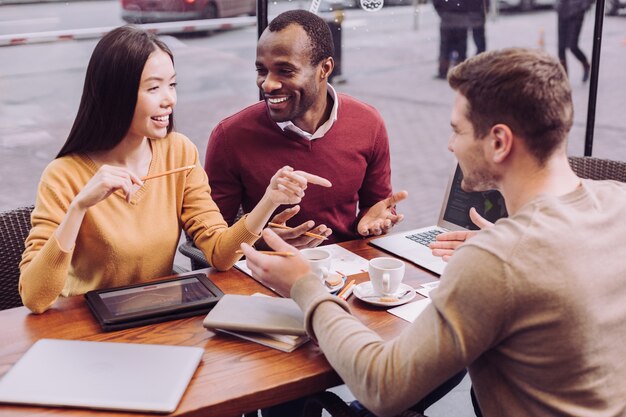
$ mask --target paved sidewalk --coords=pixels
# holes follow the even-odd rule
[[[407,189],[411,194],[408,201],[398,206],[407,216],[399,230],[432,223],[437,216],[443,196],[443,192],[454,158],[446,148],[450,133],[449,120],[453,94],[446,82],[433,79],[437,63],[437,43],[432,41],[438,37],[437,20],[424,17],[433,10],[427,6],[422,11],[419,30],[413,30],[411,17],[406,15],[392,31],[379,32],[377,37],[353,36],[350,19],[345,22],[344,74],[349,81],[338,88],[375,106],[382,114],[387,124],[391,141],[393,182],[395,189]],[[626,143],[623,139],[626,123],[622,115],[626,102],[625,94],[615,94],[614,87],[623,88],[626,59],[619,34],[624,32],[625,19],[606,19],[604,46],[596,122],[594,156],[622,160],[626,160]],[[517,46],[537,48],[543,40],[547,51],[556,53],[556,14],[551,9],[525,15],[514,14],[500,16],[496,21],[487,21],[487,40],[489,49]],[[583,155],[589,84],[581,83],[582,71],[570,56],[570,72],[575,110],[575,121],[570,136],[569,152],[573,155]],[[590,12],[583,30],[580,44],[590,57],[593,26]],[[474,50],[470,37],[468,54]]]
[[[420,9],[418,30],[414,30],[414,18],[408,7],[396,7],[377,12],[398,15],[394,28],[364,24],[366,13],[358,10],[347,11],[343,27],[343,75],[348,82],[336,85],[338,90],[352,95],[376,107],[385,119],[391,140],[392,174],[395,189],[408,189],[410,198],[398,208],[407,215],[399,230],[430,223],[437,217],[443,190],[453,163],[453,157],[445,147],[450,132],[449,115],[453,95],[446,82],[433,79],[436,66],[438,30],[438,20],[432,17],[432,7],[426,5]],[[11,47],[2,50],[3,98],[0,103],[5,105],[0,115],[0,177],[4,176],[0,201],[0,210],[31,203],[40,173],[57,152],[75,113],[81,83],[65,81],[86,66],[88,55],[96,40]],[[195,142],[203,156],[209,131],[222,119],[258,99],[253,70],[255,28],[244,28],[207,38],[165,38],[175,50],[177,70],[181,75],[177,113],[177,127]],[[625,19],[618,17],[605,19],[605,33],[596,125],[594,156],[626,160],[626,143],[623,139],[626,123],[622,113],[626,105],[626,94],[618,94],[614,89],[626,85],[622,69],[626,67],[623,40]],[[552,10],[522,15],[507,15],[487,23],[488,49],[512,46],[537,47],[542,33],[547,51],[556,51],[556,15]],[[587,113],[588,85],[580,82],[580,68],[572,66],[571,72],[575,107],[575,122],[570,139],[570,154],[582,155]],[[28,48],[32,57],[41,49],[42,57],[23,77],[19,71],[21,48]],[[589,54],[591,50],[592,19],[586,19],[580,44]],[[68,68],[58,88],[47,81],[47,70],[55,78]],[[64,97],[50,105],[49,97]],[[57,51],[54,56],[47,57],[45,50]],[[25,96],[22,90],[36,88]],[[41,74],[36,67],[49,68]],[[34,94],[39,97],[33,101],[28,94]],[[64,89],[71,85],[71,93]]]

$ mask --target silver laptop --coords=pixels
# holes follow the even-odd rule
[[[447,264],[439,257],[433,256],[428,244],[434,240],[436,235],[447,231],[466,230],[473,230],[477,229],[469,217],[469,211],[472,206],[484,217],[493,222],[502,217],[507,217],[503,196],[498,191],[478,192],[466,192],[461,189],[462,172],[457,164],[455,169],[449,180],[437,224],[422,228],[389,235],[371,240],[370,244],[403,258],[440,275],[442,274]]]
[[[202,357],[203,348],[195,347],[80,341],[69,340],[41,339],[35,343],[13,367],[0,379],[0,402],[45,406],[60,406],[146,412],[171,413],[175,410]]]

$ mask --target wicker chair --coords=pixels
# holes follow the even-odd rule
[[[0,310],[23,306],[18,290],[18,282],[20,273],[19,268],[19,264],[24,248],[24,242],[28,234],[31,227],[31,213],[34,207],[23,207],[0,213],[0,243],[2,252],[0,256]]]
[[[626,182],[626,162],[590,157],[569,157],[570,164],[574,172],[581,178],[596,180],[614,180],[622,182]]]

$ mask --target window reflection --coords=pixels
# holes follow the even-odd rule
[[[330,22],[340,23],[342,46],[341,69],[344,82],[333,82],[335,88],[376,107],[385,119],[391,141],[393,188],[410,190],[409,200],[403,204],[406,213],[405,228],[430,221],[436,216],[448,176],[453,166],[453,157],[446,149],[452,93],[444,80],[436,79],[439,54],[440,19],[432,4],[409,0],[386,0],[380,11],[368,12],[359,7],[359,0],[322,1],[319,13]],[[32,204],[41,171],[54,156],[66,138],[77,108],[88,58],[98,39],[83,39],[0,47],[0,174],[2,181],[0,210]],[[192,139],[203,157],[209,132],[221,119],[258,100],[254,63],[257,32],[253,25],[199,35],[189,34],[163,35],[175,54],[178,85],[177,129]],[[626,160],[626,141],[622,140],[626,119],[621,114],[625,107],[626,11],[620,9],[617,15],[605,18],[595,131],[594,156]],[[123,24],[121,3],[114,0],[95,2],[71,2],[0,6],[3,23],[0,27],[0,37],[41,32],[117,26]],[[543,48],[557,55],[557,17],[551,3],[502,0],[495,4],[491,2],[486,22],[486,50],[512,46]],[[580,65],[571,65],[570,71],[575,105],[575,121],[570,138],[570,154],[583,155],[589,83],[583,83]],[[580,46],[591,58],[595,7],[585,17],[580,37]],[[269,2],[269,19],[283,11],[294,8],[309,8],[312,2],[303,0],[281,0]],[[471,57],[477,49],[470,34],[466,54]]]
[[[609,13],[619,13],[619,15],[605,17],[603,22],[602,41],[602,46],[600,58],[599,77],[595,118],[595,136],[592,155],[600,157],[619,160],[626,160],[626,142],[624,134],[626,130],[626,119],[620,115],[626,107],[626,62],[626,1],[619,1],[620,6],[618,10],[612,11],[617,0],[606,0]],[[591,18],[588,25],[592,25]]]

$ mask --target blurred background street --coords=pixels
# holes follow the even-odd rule
[[[438,50],[438,18],[430,4],[419,5],[416,13],[412,6],[388,7],[372,14],[358,9],[346,10],[342,27],[343,77],[348,81],[335,87],[377,107],[386,121],[391,140],[393,179],[395,189],[407,189],[411,196],[399,209],[407,215],[403,229],[429,222],[436,216],[453,159],[446,149],[452,93],[445,81],[434,80]],[[0,210],[33,203],[40,172],[56,154],[69,132],[81,94],[85,68],[97,39],[0,47],[0,179],[1,183]],[[194,141],[203,156],[209,133],[218,121],[258,99],[254,66],[256,28],[252,26],[206,35],[163,36],[175,54],[179,88],[176,128]],[[624,91],[626,16],[605,18],[594,150],[594,156],[626,160],[626,147],[623,134],[626,129],[625,94],[616,93],[615,89]],[[1,6],[0,35],[7,34],[122,25],[119,2],[112,0],[66,3],[47,3]],[[556,14],[550,8],[524,13],[501,14],[487,21],[487,49],[511,46],[544,47],[551,52],[556,52]],[[583,155],[589,84],[581,83],[581,70],[572,64],[571,72],[576,118],[570,141],[570,154]],[[592,11],[586,20],[581,38],[581,46],[590,54],[593,26]],[[270,8],[270,17],[287,8],[308,5],[308,1],[273,3]]]
[[[380,11],[371,13],[358,9],[347,9],[342,25],[342,83],[334,85],[337,89],[375,106],[385,118],[391,142],[392,176],[394,190],[407,189],[411,196],[397,208],[407,217],[396,232],[432,223],[438,215],[445,185],[455,160],[447,150],[450,111],[453,95],[446,82],[434,79],[438,59],[439,19],[430,3],[416,6],[383,7]],[[97,36],[87,39],[0,47],[0,211],[33,204],[40,175],[45,166],[54,158],[66,138],[76,113],[82,90],[85,70],[91,53],[98,40]],[[178,104],[176,110],[176,129],[189,137],[198,146],[202,161],[209,133],[221,119],[258,100],[255,67],[256,26],[245,27],[208,34],[165,35],[161,38],[173,49],[178,77]],[[626,81],[626,15],[606,17],[604,25],[593,156],[626,161]],[[0,36],[22,34],[25,39],[50,31],[71,31],[122,25],[120,1],[115,0],[28,3],[30,0],[9,0],[23,4],[4,4],[0,1]],[[487,50],[511,46],[542,48],[557,55],[556,13],[549,7],[523,12],[512,11],[488,17],[487,26]],[[582,71],[570,55],[570,74],[575,105],[575,122],[570,137],[569,154],[583,155],[590,83],[581,83]],[[473,416],[469,399],[469,382],[465,382],[428,412],[432,416]],[[591,57],[594,8],[586,17],[581,38],[581,47]],[[308,8],[309,0],[284,1],[270,3],[269,18],[289,8]],[[176,262],[188,268],[188,261],[179,255]],[[337,16],[331,12],[324,12],[325,17],[330,20]],[[468,55],[475,51],[470,37]]]

